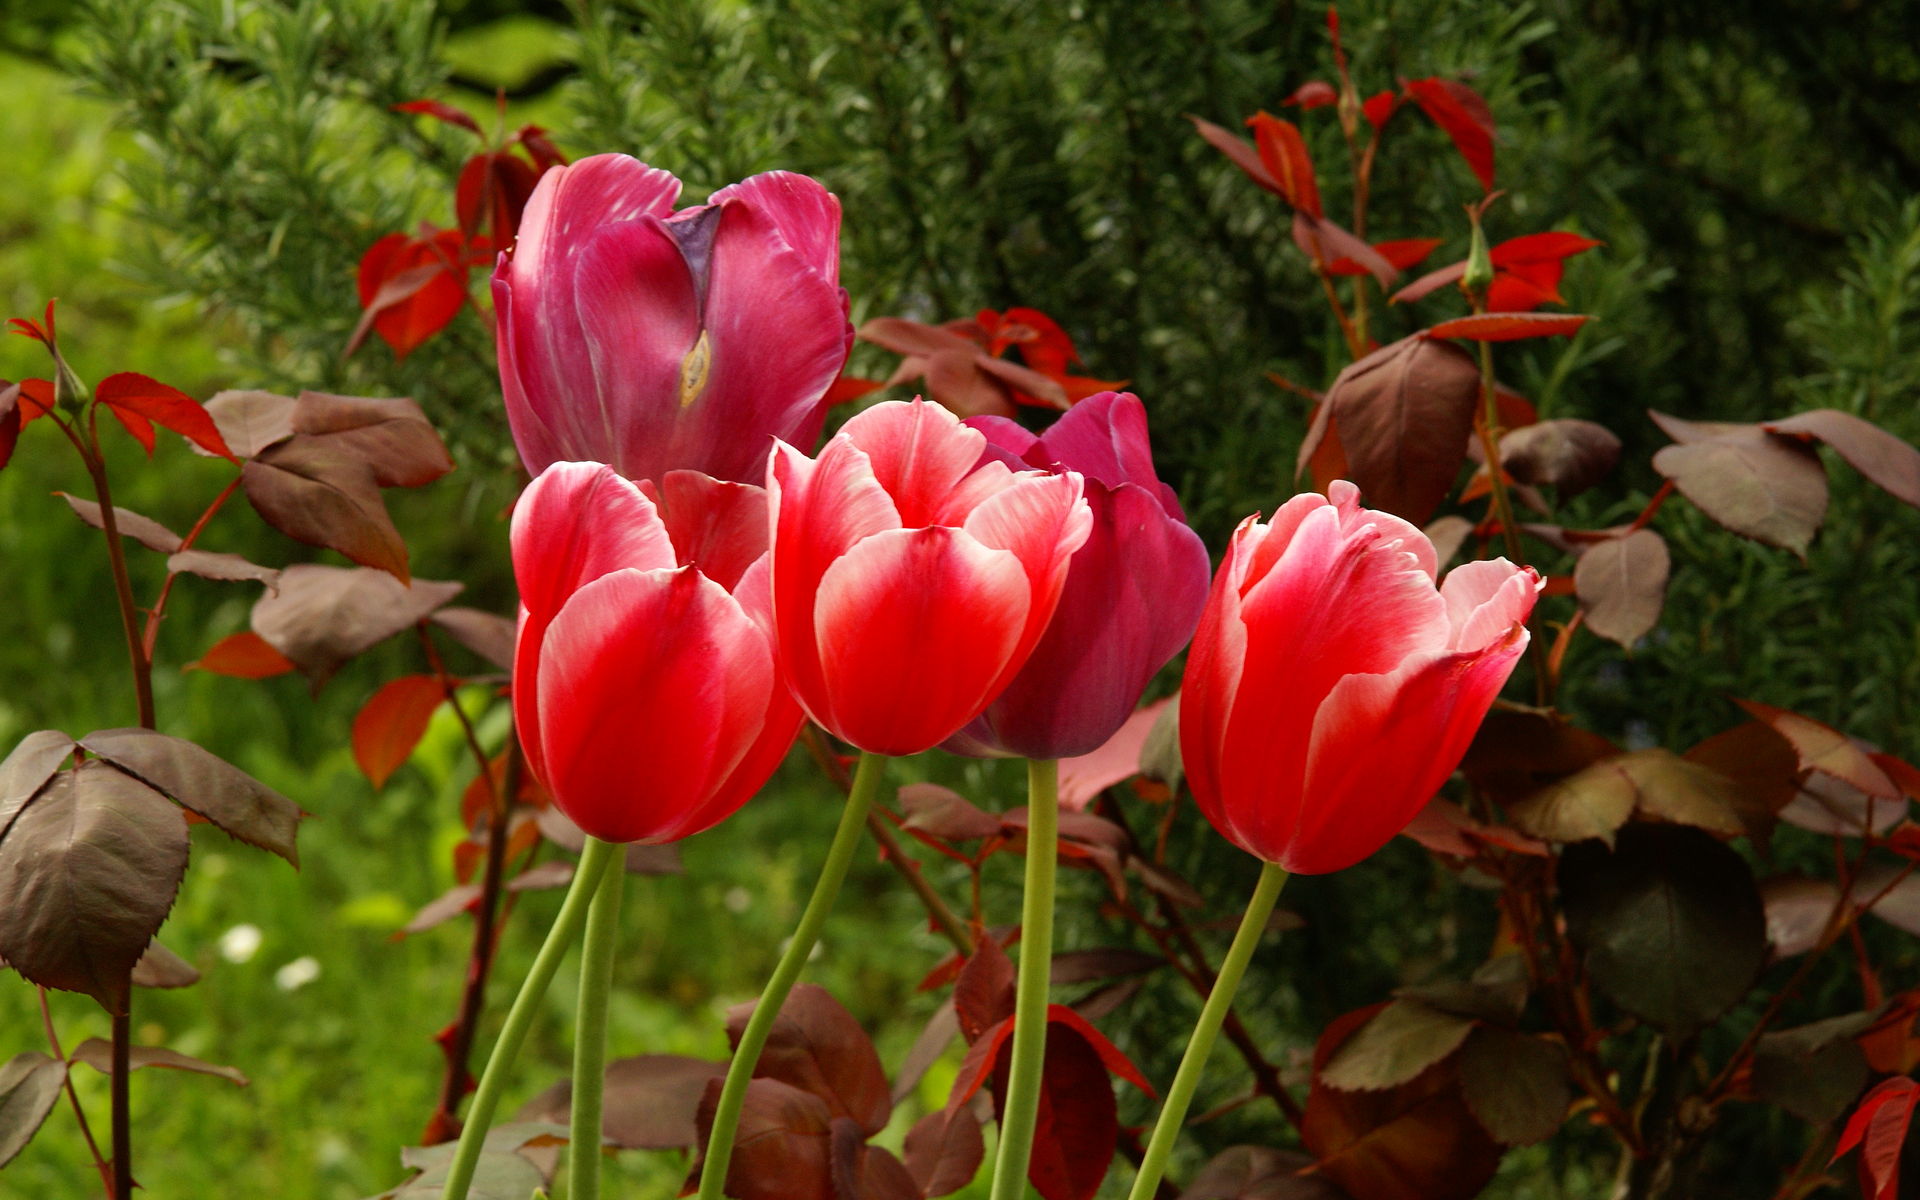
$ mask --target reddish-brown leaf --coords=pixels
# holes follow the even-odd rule
[[[1426,79],[1402,81],[1405,92],[1450,138],[1486,191],[1493,189],[1495,153],[1493,142],[1494,121],[1486,102],[1471,87],[1454,80],[1435,77]]]
[[[1832,776],[1871,796],[1887,800],[1901,800],[1902,792],[1872,758],[1869,751],[1844,733],[1800,714],[1753,701],[1736,698],[1735,703],[1780,734],[1794,747],[1803,768]]]
[[[246,1075],[234,1067],[213,1064],[161,1046],[129,1046],[128,1051],[129,1069],[136,1070],[149,1067],[179,1070],[221,1078],[241,1087],[249,1086],[250,1081]],[[86,1065],[103,1074],[112,1074],[112,1044],[103,1038],[87,1038],[69,1053],[69,1062]]]
[[[1654,420],[1679,443],[1662,448],[1652,459],[1654,468],[1673,483],[1683,495],[1711,519],[1737,534],[1802,555],[1824,519],[1828,497],[1826,478],[1815,451],[1795,438],[1770,433],[1756,425],[1723,425],[1685,422],[1654,412]]]
[[[1227,129],[1188,113],[1188,118],[1205,141],[1224,154],[1255,183],[1277,195],[1286,196],[1279,183],[1262,163],[1261,157],[1256,147]]]
[[[243,458],[252,457],[271,445],[293,435],[292,419],[295,403],[294,398],[259,390],[227,390],[215,394],[206,404],[206,409],[233,454]],[[210,454],[194,444],[196,452]]]
[[[849,1012],[822,987],[803,983],[792,991],[775,1020],[755,1070],[755,1077],[775,1079],[812,1093],[826,1102],[833,1116],[851,1119],[869,1136],[884,1128],[892,1106],[884,1071],[870,1039]],[[749,1002],[732,1007],[727,1014],[728,1037],[736,1047],[756,1004]]]
[[[978,1041],[983,1034],[1012,1017],[1015,999],[1015,969],[998,939],[991,937],[979,938],[975,952],[961,969],[955,985],[954,1004],[960,1030],[969,1044]]]
[[[1469,355],[1450,342],[1411,336],[1377,350],[1342,370],[1322,403],[1328,417],[1327,427],[1317,420],[1300,452],[1301,468],[1313,459],[1330,433],[1337,433],[1348,477],[1360,487],[1368,503],[1419,524],[1427,520],[1452,489],[1464,459],[1479,390],[1480,374]]]
[[[1671,561],[1665,540],[1652,529],[1642,528],[1625,536],[1594,544],[1577,560],[1572,578],[1585,615],[1590,630],[1629,649],[1657,623],[1664,603]]]
[[[979,348],[974,342],[943,329],[905,318],[891,317],[875,317],[864,322],[855,333],[859,339],[903,355],[932,355],[942,351],[957,350],[971,354]]]
[[[1281,195],[1296,209],[1316,219],[1324,217],[1311,158],[1299,129],[1294,124],[1262,111],[1245,122],[1254,132],[1259,159],[1268,173],[1279,185]]]
[[[1773,433],[1815,439],[1830,447],[1866,478],[1901,501],[1920,508],[1920,449],[1856,415],[1832,409],[1822,409],[1800,413],[1782,420],[1762,423],[1761,427]]]
[[[1334,105],[1338,102],[1338,95],[1332,84],[1319,80],[1312,80],[1302,85],[1282,100],[1282,105],[1297,106],[1303,109],[1311,109]]]
[[[948,1195],[972,1182],[984,1158],[984,1145],[979,1125],[969,1105],[945,1108],[928,1114],[915,1124],[906,1135],[903,1149],[905,1164],[915,1181],[921,1195],[930,1199]]]
[[[1502,465],[1515,481],[1532,486],[1553,485],[1562,499],[1570,498],[1594,486],[1610,474],[1619,461],[1621,440],[1604,426],[1590,421],[1569,418],[1535,422],[1509,429],[1500,439],[1499,452]]]
[[[1295,1151],[1240,1144],[1222,1152],[1198,1170],[1179,1200],[1351,1200],[1320,1176],[1299,1173],[1313,1168],[1312,1159]]]
[[[735,1200],[837,1200],[833,1183],[830,1135],[834,1118],[826,1102],[816,1095],[774,1079],[756,1078],[748,1084],[723,1191]],[[722,1080],[710,1080],[701,1098],[697,1118],[698,1141],[704,1145],[710,1134]]]
[[[464,166],[456,184],[456,211],[461,231],[469,239],[485,236],[495,251],[511,246],[525,206],[537,181],[537,173],[526,160],[507,152],[488,152],[474,155]]]
[[[1396,270],[1404,270],[1422,262],[1441,244],[1443,239],[1431,238],[1414,238],[1373,243],[1373,249]],[[1327,265],[1328,274],[1347,276],[1370,274],[1371,270],[1350,258],[1339,257]]]
[[[1584,315],[1513,312],[1489,312],[1453,319],[1436,325],[1425,331],[1425,336],[1434,338],[1455,337],[1478,341],[1500,342],[1550,336],[1573,336],[1590,318]]]
[[[134,414],[174,431],[201,448],[215,455],[238,461],[215,422],[204,406],[184,392],[137,373],[121,372],[101,380],[94,390],[95,399],[113,409],[117,415]],[[142,441],[149,454],[152,449],[151,430]]]
[[[443,101],[432,99],[419,99],[393,105],[393,111],[431,116],[441,121],[467,130],[477,135],[482,132],[473,118],[463,111]]]
[[[511,140],[518,142],[526,150],[533,162],[537,171],[542,174],[555,167],[567,165],[568,159],[560,152],[548,136],[548,131],[538,125],[528,124],[516,131]]]
[[[242,485],[255,510],[266,522],[298,541],[336,550],[355,562],[383,571],[405,584],[410,577],[406,545],[388,513],[370,465],[346,449],[313,439],[292,439],[275,446],[243,465]]]
[[[0,379],[0,469],[4,469],[10,461],[24,422],[20,403],[21,387]]]
[[[116,530],[120,536],[131,538],[143,546],[156,552],[170,554],[179,549],[182,539],[158,521],[116,505],[113,510]],[[56,492],[82,521],[94,528],[104,530],[105,526],[102,508],[97,502],[80,498],[64,492]]]
[[[1372,275],[1383,289],[1397,277],[1398,272],[1377,250],[1333,221],[1296,209],[1291,226],[1291,234],[1296,244],[1311,261],[1323,264],[1333,260],[1349,259]]]
[[[1302,1127],[1302,1140],[1318,1162],[1321,1173],[1351,1195],[1376,1200],[1466,1200],[1477,1195],[1495,1173],[1502,1151],[1468,1109],[1460,1090],[1456,1060],[1447,1058],[1399,1087],[1375,1092],[1342,1092],[1322,1083],[1319,1076],[1334,1053],[1383,1006],[1377,1005],[1338,1017],[1322,1034],[1315,1051],[1312,1086]]]
[[[260,679],[276,676],[296,669],[296,664],[254,632],[248,630],[233,634],[214,644],[198,659],[183,666],[182,671],[201,670],[242,679]]]
[[[451,600],[464,586],[456,582],[420,580],[407,587],[383,571],[299,563],[283,571],[278,592],[261,596],[252,610],[253,630],[298,666],[319,687],[344,662],[395,633],[404,630]]]
[[[352,723],[352,748],[357,765],[377,790],[410,757],[427,728],[433,713],[446,697],[439,680],[433,675],[408,675],[386,682],[362,707]]]

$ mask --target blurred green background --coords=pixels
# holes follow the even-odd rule
[[[230,386],[415,395],[455,445],[458,472],[393,504],[420,576],[465,578],[469,604],[510,608],[502,512],[515,485],[486,334],[472,313],[402,363],[376,340],[343,362],[358,255],[385,231],[452,221],[450,190],[468,135],[388,108],[430,94],[490,120],[496,90],[572,155],[620,149],[676,172],[693,198],[751,172],[780,166],[817,174],[845,204],[844,271],[856,318],[894,314],[935,321],[1022,303],[1052,313],[1076,339],[1090,375],[1127,379],[1149,404],[1161,465],[1216,553],[1234,522],[1287,496],[1306,406],[1265,374],[1323,387],[1343,358],[1279,206],[1197,139],[1182,113],[1230,125],[1329,70],[1322,9],[1289,3],[978,0],[581,0],[577,3],[195,0],[131,4],[26,0],[0,10],[0,123],[12,168],[0,198],[0,285],[9,315],[34,315],[58,295],[63,346],[84,378],[136,369],[203,396]],[[1501,373],[1550,415],[1599,419],[1627,442],[1622,474],[1560,514],[1568,525],[1626,519],[1658,483],[1645,461],[1662,442],[1645,409],[1741,421],[1838,406],[1920,438],[1920,120],[1915,5],[1764,1],[1735,11],[1613,0],[1509,5],[1365,0],[1343,6],[1345,40],[1364,93],[1403,77],[1457,73],[1487,96],[1501,128],[1495,238],[1564,227],[1607,242],[1571,264],[1562,293],[1596,320],[1574,340],[1501,349]],[[375,794],[346,749],[351,715],[384,678],[421,668],[411,643],[380,647],[311,698],[294,677],[251,683],[178,670],[244,621],[256,588],[184,579],[159,642],[160,726],[227,755],[309,809],[300,873],[205,830],[164,940],[207,974],[195,989],[141,995],[139,1037],[245,1070],[252,1087],[147,1071],[135,1083],[138,1172],[152,1194],[347,1200],[388,1187],[432,1106],[440,1059],[428,1036],[453,1015],[468,943],[463,923],[397,942],[393,931],[449,884],[459,793],[473,772],[444,713],[411,765]],[[1583,637],[1569,658],[1566,706],[1617,740],[1680,747],[1735,722],[1734,694],[1796,708],[1911,757],[1920,684],[1920,517],[1836,467],[1829,525],[1805,561],[1736,540],[1679,503],[1661,514],[1676,564],[1666,620],[1632,655]],[[722,1053],[721,1011],[755,992],[796,915],[835,812],[831,796],[799,755],[761,801],[686,847],[687,876],[634,883],[614,1017],[614,1053]],[[50,430],[35,428],[1,479],[0,746],[43,726],[77,733],[134,719],[103,554],[50,491],[84,491],[85,477]],[[1493,922],[1485,899],[1400,843],[1356,870],[1289,889],[1308,926],[1264,951],[1242,1005],[1275,1060],[1296,1065],[1327,1018],[1483,955]],[[884,867],[862,862],[814,970],[874,1032],[891,1069],[935,1003],[911,987],[944,949]],[[1434,264],[1461,257],[1471,179],[1438,132],[1410,113],[1392,125],[1375,187],[1375,237],[1447,236]],[[227,478],[165,434],[154,462],[113,433],[119,502],[178,526]],[[1549,1146],[1510,1155],[1490,1195],[1592,1197],[1612,1169],[1600,1139],[1575,1125]],[[1713,1152],[1713,1196],[1763,1195],[1803,1145],[1793,1122],[1731,1121]],[[0,1179],[0,1196],[92,1195],[84,1152],[65,1108]],[[1120,1044],[1163,1080],[1194,1003],[1175,981],[1155,979],[1115,1026]],[[1251,882],[1250,865],[1206,836],[1186,813],[1173,860],[1230,914]],[[558,986],[523,1064],[516,1102],[565,1072],[569,995]],[[205,543],[275,564],[312,559],[235,505]],[[32,988],[0,978],[0,1056],[43,1045]],[[1016,775],[989,764],[914,763],[994,807],[1015,803]],[[558,897],[530,896],[509,926],[497,977],[517,980]],[[1126,932],[1095,915],[1092,881],[1072,875],[1062,946],[1111,944]],[[1247,1109],[1199,1129],[1184,1157],[1271,1134],[1264,1112]],[[1303,119],[1337,211],[1338,129],[1317,112]],[[686,1166],[669,1155],[627,1155],[623,1169],[661,1196]],[[88,1001],[54,997],[64,1042],[107,1033]],[[46,373],[37,345],[0,342],[0,377]],[[1011,921],[1017,859],[990,871],[989,915]],[[1843,1010],[1850,984],[1839,970],[1806,1003],[1808,1016]],[[221,936],[250,924],[261,938],[246,962],[222,957]],[[1874,929],[1882,957],[1913,974],[1911,939]],[[1820,850],[1786,832],[1775,861],[1818,867]],[[1201,1105],[1241,1086],[1224,1056]],[[104,1080],[81,1076],[82,1094],[104,1130]],[[318,975],[289,990],[275,976],[310,956]],[[860,346],[852,370],[880,375],[892,359]],[[160,563],[136,556],[136,589],[150,595]],[[964,879],[931,862],[931,876],[957,896]],[[923,1089],[938,1103],[952,1062]]]

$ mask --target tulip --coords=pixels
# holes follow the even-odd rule
[[[987,435],[986,456],[1014,467],[1082,473],[1092,519],[1091,535],[1073,557],[1055,615],[1025,666],[980,716],[944,745],[949,750],[973,755],[1010,754],[1042,760],[1089,754],[1107,742],[1132,713],[1151,677],[1189,640],[1206,601],[1211,564],[1203,543],[1187,525],[1175,492],[1157,479],[1152,460],[1144,405],[1131,393],[1104,392],[1081,401],[1038,437],[1004,417],[976,417],[965,423]]]
[[[839,202],[808,176],[773,171],[721,189],[707,204],[674,212],[680,181],[625,155],[593,156],[543,174],[527,204],[514,248],[501,258],[493,279],[501,379],[512,433],[527,470],[537,474],[555,461],[603,461],[630,479],[657,479],[672,469],[691,469],[725,480],[759,483],[769,437],[811,447],[824,421],[825,396],[844,363],[852,338],[845,293],[838,285]]]
[[[1020,673],[1055,612],[1073,553],[1087,540],[1093,524],[1079,473],[1014,472],[1004,462],[981,458],[987,437],[936,405],[918,401],[882,403],[857,414],[813,460],[786,443],[776,443],[768,469],[772,608],[782,671],[800,704],[815,721],[855,746],[880,755],[916,754],[945,740],[973,719]]]
[[[1497,558],[1456,567],[1437,588],[1437,553],[1423,532],[1398,517],[1360,507],[1355,485],[1334,480],[1326,495],[1296,495],[1264,526],[1253,516],[1238,527],[1216,578],[1188,659],[1181,698],[1180,737],[1185,776],[1204,814],[1230,841],[1265,861],[1252,898],[1220,968],[1144,1152],[1129,1200],[1154,1196],[1227,1010],[1289,873],[1329,873],[1364,859],[1408,824],[1452,771],[1529,641],[1525,624],[1541,585],[1534,571]]]
[[[776,768],[797,732],[801,713],[778,676],[772,647],[765,565],[765,497],[761,489],[680,471],[667,474],[658,489],[666,514],[638,486],[598,463],[561,463],[546,469],[525,492],[515,510],[510,541],[523,604],[515,655],[514,714],[528,765],[566,814],[589,834],[606,842],[668,842],[708,829],[742,806]]]
[[[1436,588],[1437,559],[1432,544],[1418,528],[1390,514],[1361,508],[1354,485],[1336,480],[1326,497],[1311,493],[1290,499],[1265,526],[1252,517],[1239,526],[1215,581],[1185,670],[1179,733],[1186,776],[1204,815],[1233,843],[1290,873],[1329,873],[1364,859],[1406,826],[1452,771],[1529,641],[1525,624],[1541,583],[1533,571],[1498,558],[1460,565]]]

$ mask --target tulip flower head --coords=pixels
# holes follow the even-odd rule
[[[743,805],[777,767],[796,735],[801,713],[778,675],[772,644],[767,592],[765,496],[761,489],[685,472],[669,473],[657,489],[666,513],[640,487],[599,463],[557,463],[540,474],[516,505],[510,535],[522,602],[515,654],[513,714],[529,767],[565,814],[589,834],[609,842],[668,842],[708,829]]]
[[[1459,565],[1437,589],[1434,546],[1419,529],[1393,515],[1361,508],[1354,485],[1336,480],[1325,497],[1308,493],[1288,501],[1266,525],[1251,517],[1239,526],[1215,580],[1185,671],[1179,734],[1186,776],[1203,813],[1231,842],[1294,874],[1341,870],[1373,853],[1417,815],[1454,768],[1529,641],[1525,624],[1541,584],[1533,570],[1497,558]]]
[[[768,472],[774,626],[783,673],[805,711],[828,730],[863,750],[889,755],[917,754],[948,738],[982,711],[1026,664],[1056,608],[1073,554],[1087,539],[1092,521],[1078,473],[1016,472],[998,460],[981,461],[986,437],[938,406],[918,400],[877,404],[850,419],[813,460],[784,442],[775,444]]]
[[[845,292],[838,285],[839,202],[808,176],[773,171],[721,189],[705,205],[674,212],[681,183],[670,174],[620,154],[593,156],[544,173],[527,204],[514,249],[502,256],[494,275],[498,359],[510,425],[524,464],[536,474],[558,460],[599,460],[630,479],[658,479],[671,469],[691,469],[725,480],[759,483],[770,436],[811,447],[826,414],[824,398],[844,363],[852,338]]]
[[[1079,402],[1038,437],[1009,419],[987,416],[965,422],[987,435],[985,455],[1014,467],[1082,473],[1092,518],[1090,537],[1072,558],[1057,611],[1031,658],[996,701],[945,745],[949,750],[975,755],[1012,754],[1036,759],[1073,757],[1097,750],[1126,722],[1151,678],[1190,638],[1207,598],[1210,563],[1203,542],[1187,525],[1175,492],[1159,480],[1153,466],[1144,405],[1131,393],[1103,392]]]

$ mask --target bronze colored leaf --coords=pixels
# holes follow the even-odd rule
[[[1445,515],[1434,520],[1425,527],[1424,532],[1434,546],[1438,565],[1443,571],[1457,554],[1473,531],[1475,525],[1469,519],[1456,515]]]
[[[1762,427],[1773,433],[1815,438],[1830,447],[1868,480],[1910,506],[1920,507],[1920,451],[1891,433],[1855,415],[1831,408],[1800,413],[1778,421],[1764,422]]]
[[[1393,1088],[1405,1083],[1455,1052],[1475,1025],[1473,1020],[1409,999],[1391,1001],[1343,1043],[1316,1076],[1329,1087],[1345,1091],[1375,1091]]]
[[[1233,1146],[1213,1158],[1197,1172],[1179,1200],[1347,1200],[1346,1195],[1320,1176],[1299,1174],[1313,1166],[1313,1159],[1297,1152],[1250,1145]]]
[[[1909,873],[1902,875],[1903,868],[1890,863],[1877,863],[1867,866],[1854,881],[1851,893],[1851,901],[1859,906],[1874,901],[1868,911],[1878,918],[1910,934],[1920,935],[1920,875]]]
[[[1625,536],[1596,543],[1578,558],[1573,571],[1575,590],[1586,613],[1586,625],[1590,630],[1629,649],[1657,624],[1663,606],[1671,561],[1664,538],[1650,529],[1642,528]]]
[[[833,1116],[852,1119],[868,1137],[884,1129],[892,1106],[884,1071],[869,1037],[846,1009],[818,985],[802,984],[793,989],[771,1027],[755,1071],[755,1077],[777,1080],[812,1093],[827,1102]],[[730,1043],[737,1046],[757,1002],[746,1002],[728,1010],[727,1027]]]
[[[204,406],[233,454],[243,459],[253,457],[270,446],[291,436],[294,432],[292,418],[295,402],[293,398],[259,390],[227,390],[215,394]],[[189,442],[195,452],[208,457],[218,456]]]
[[[1109,947],[1059,953],[1051,963],[1050,983],[1057,986],[1074,984],[1146,973],[1166,965],[1166,960],[1160,956],[1124,948]]]
[[[1433,1009],[1468,1019],[1510,1026],[1521,1016],[1529,993],[1529,983],[1523,958],[1517,954],[1505,954],[1490,959],[1474,972],[1471,980],[1442,980],[1394,989],[1397,999],[1417,1002]]]
[[[1829,494],[1825,475],[1815,451],[1794,438],[1773,434],[1756,425],[1721,427],[1715,436],[1702,437],[1660,449],[1653,458],[1653,466],[1709,518],[1738,534],[1769,545],[1787,549],[1802,557],[1824,518]],[[1655,417],[1671,435],[1676,427],[1684,427],[1691,437],[1705,426],[1671,426],[1656,413]]]
[[[201,979],[200,972],[190,964],[156,940],[152,941],[134,968],[131,981],[135,986],[158,989],[175,989],[192,985]]]
[[[470,607],[452,606],[436,610],[430,618],[433,623],[443,629],[464,647],[503,671],[512,672],[517,628],[515,620]]]
[[[904,829],[922,831],[934,837],[949,841],[971,841],[993,836],[1000,831],[1000,818],[980,808],[952,789],[930,783],[912,783],[899,788],[898,798],[905,816]]]
[[[297,825],[305,814],[289,799],[193,742],[137,727],[91,732],[79,741],[82,747],[159,790],[237,839],[269,851],[298,866]]]
[[[39,730],[24,737],[0,764],[0,839],[4,839],[14,820],[75,750],[77,744],[65,734],[51,730]]]
[[[903,355],[930,355],[947,351],[963,351],[970,354],[978,350],[976,344],[955,333],[906,318],[890,317],[875,317],[864,322],[855,333],[859,339]]]
[[[1799,794],[1799,763],[1790,743],[1762,722],[1750,721],[1708,737],[1686,751],[1684,758],[1714,770],[1734,783],[1731,795],[1737,812],[1754,846],[1765,851],[1782,810]]]
[[[1559,1042],[1502,1028],[1484,1027],[1475,1030],[1461,1054],[1459,1066],[1463,1094],[1470,1109],[1496,1141],[1508,1146],[1530,1145],[1549,1139],[1562,1125],[1574,1096],[1567,1051]]]
[[[1752,1086],[1755,1096],[1817,1126],[1825,1126],[1842,1115],[1865,1088],[1872,1073],[1864,1053],[1854,1038],[1873,1024],[1879,1010],[1849,1014],[1763,1035],[1756,1044],[1752,1065]]]
[[[235,1068],[205,1062],[164,1047],[152,1046],[130,1046],[129,1051],[130,1068],[136,1070],[149,1067],[179,1070],[218,1077],[242,1087],[249,1086],[250,1081],[246,1075]],[[98,1037],[87,1039],[73,1049],[69,1057],[71,1062],[89,1066],[106,1075],[112,1071],[112,1044]]]
[[[422,907],[397,933],[396,937],[418,934],[442,925],[468,910],[480,897],[481,891],[477,884],[456,884]]]
[[[1534,793],[1545,785],[1566,777],[1598,761],[1619,753],[1618,748],[1605,738],[1572,724],[1565,716],[1551,709],[1494,709],[1482,723],[1462,763],[1462,770],[1475,785],[1504,805]]]
[[[1775,961],[1806,953],[1816,945],[1840,899],[1839,887],[1830,880],[1797,876],[1777,876],[1760,883],[1766,923],[1766,931],[1772,957]]]
[[[154,519],[115,505],[114,512],[117,532],[124,537],[130,537],[143,546],[160,553],[170,554],[180,549],[182,538]],[[104,517],[101,507],[97,502],[80,498],[65,492],[56,492],[82,521],[96,529],[104,529]]]
[[[606,1069],[602,1132],[608,1144],[625,1149],[658,1150],[694,1148],[699,1137],[694,1118],[702,1095],[709,1083],[724,1078],[727,1064],[677,1055],[645,1055],[612,1061]],[[571,1118],[571,1082],[563,1079],[528,1102],[516,1115],[516,1122],[548,1122],[564,1126]]]
[[[58,774],[16,818],[0,848],[0,892],[8,901],[0,910],[0,953],[16,971],[42,986],[90,994],[111,1012],[124,1011],[130,973],[169,912],[187,864],[189,844],[186,823],[180,811],[152,788],[103,761],[92,760]]]
[[[0,1066],[0,1167],[4,1167],[31,1141],[57,1102],[67,1075],[67,1064],[38,1052],[21,1052]]]
[[[204,578],[222,581],[248,581],[261,583],[270,589],[277,588],[280,570],[253,563],[236,554],[207,551],[195,548],[173,552],[167,561],[168,571],[176,573],[189,573]]]
[[[1360,488],[1367,504],[1423,524],[1453,488],[1463,462],[1479,394],[1480,374],[1471,357],[1455,344],[1414,335],[1381,348],[1343,369],[1328,392],[1323,405],[1331,429],[1317,425],[1322,437],[1337,435],[1346,460],[1346,475]],[[1298,459],[1302,470],[1318,449],[1319,441],[1311,431]]]
[[[984,1158],[984,1144],[979,1124],[970,1107],[963,1105],[932,1111],[915,1124],[906,1135],[903,1149],[905,1164],[921,1195],[930,1199],[948,1195],[972,1182]]]
[[[896,1073],[890,1094],[893,1104],[897,1106],[919,1083],[933,1063],[939,1060],[960,1031],[953,1003],[949,998],[935,1010],[916,1038]]]
[[[464,586],[457,582],[420,580],[410,586],[381,571],[298,563],[282,572],[279,592],[262,596],[253,607],[251,620],[254,631],[301,668],[317,690],[342,664],[393,634],[403,631],[451,600]]]
[[[1718,1017],[1747,993],[1768,956],[1763,904],[1745,859],[1707,833],[1686,826],[1637,824],[1623,830],[1613,850],[1589,841],[1569,847],[1559,860],[1558,881],[1570,934],[1595,984],[1620,1006],[1673,1037],[1684,1036]]]
[[[812,1093],[771,1078],[754,1078],[747,1087],[723,1192],[734,1200],[835,1200],[832,1176],[830,1134],[833,1117],[826,1100]],[[700,1100],[697,1119],[698,1143],[704,1145],[709,1135],[722,1081],[716,1078],[708,1084]]]
[[[1756,719],[1768,725],[1792,744],[1803,768],[1830,776],[1868,795],[1895,802],[1895,807],[1904,807],[1903,793],[1873,758],[1871,750],[1843,732],[1797,713],[1737,697],[1734,701]]]
[[[279,443],[246,463],[242,472],[243,487],[254,508],[267,523],[296,540],[337,551],[356,562],[385,571],[404,584],[410,579],[406,548],[387,511],[371,466],[344,448],[313,440],[296,438]]]
[[[868,1145],[859,1127],[847,1118],[835,1117],[830,1130],[830,1158],[834,1192],[838,1200],[922,1200],[920,1189],[911,1173],[889,1150]]]
[[[380,487],[419,487],[452,471],[454,465],[441,440],[415,402],[405,398],[364,398],[303,391],[296,400],[291,419],[295,435],[305,438],[324,439],[328,446],[367,464]]]

